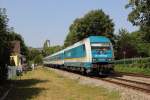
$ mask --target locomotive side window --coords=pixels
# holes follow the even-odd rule
[[[86,45],[82,45],[78,46],[69,50],[65,52],[65,58],[77,58],[84,57],[86,55],[85,46]]]

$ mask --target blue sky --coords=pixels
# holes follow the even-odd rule
[[[81,17],[88,12],[95,9],[103,9],[103,11],[107,14],[108,14],[115,24],[115,33],[117,33],[120,28],[126,28],[129,32],[133,31],[137,29],[136,27],[133,27],[131,23],[127,21],[127,17],[129,12],[130,12],[130,9],[126,9],[123,7],[127,4],[128,0],[0,0],[0,7],[2,8],[6,8],[7,10],[7,14],[9,19],[9,25],[10,27],[14,27],[15,31],[22,35],[25,41],[25,42],[28,46],[37,47],[42,47],[45,40],[48,39],[51,41],[51,45],[62,45],[68,32],[69,27],[74,20],[79,17]]]

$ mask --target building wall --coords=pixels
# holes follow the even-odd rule
[[[20,59],[19,55],[15,54],[17,55],[14,55],[10,56],[10,61],[12,65],[13,63],[14,61],[14,66],[20,66],[21,64],[21,57]]]

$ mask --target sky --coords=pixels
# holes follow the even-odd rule
[[[78,18],[82,17],[87,13],[92,10],[101,9],[107,14],[108,14],[115,24],[115,33],[117,33],[119,29],[124,28],[125,28],[130,32],[134,31],[138,28],[132,26],[132,25],[127,19],[128,14],[132,10],[128,9],[125,9],[125,6],[128,2],[128,0],[0,0],[0,8],[5,8],[7,9],[7,13],[9,20],[9,24],[8,22],[9,27],[14,27],[14,31],[22,35],[24,39],[27,46],[36,47],[42,47],[45,40],[48,39],[51,41],[51,45],[63,45],[63,43],[68,33],[69,29],[69,27],[73,22],[76,18]]]

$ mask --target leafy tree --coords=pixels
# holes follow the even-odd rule
[[[42,64],[42,61],[43,57],[42,52],[38,50],[35,48],[29,48],[29,50],[28,54],[29,52],[28,57],[28,62],[29,60],[28,64],[29,63]]]
[[[34,48],[29,48],[28,57],[27,57],[29,61],[33,61],[35,57],[41,54],[42,53],[38,50]]]
[[[62,49],[62,47],[58,45],[55,46],[48,47],[44,47],[43,50],[43,56],[47,56],[56,52]]]
[[[8,32],[7,31],[8,27],[7,29],[8,19],[6,13],[6,9],[4,8],[0,8],[0,34],[4,34]]]
[[[150,56],[150,44],[145,40],[143,40],[143,38],[145,35],[141,33],[143,32],[140,31],[134,31],[136,32],[132,32],[131,35],[132,42],[138,53],[138,56],[145,57]]]
[[[5,79],[7,78],[7,69],[6,65],[9,65],[10,61],[9,63],[10,59],[10,47],[9,49],[10,45],[9,46],[10,42],[10,41],[17,40],[19,40],[21,44],[21,54],[26,55],[27,55],[28,51],[27,53],[27,48],[25,44],[23,39],[22,39],[21,35],[17,34],[11,30],[13,29],[11,28],[9,28],[8,25],[8,19],[6,13],[6,9],[2,8],[4,9],[0,8],[0,79],[4,80]]]
[[[35,64],[42,64],[43,60],[42,61],[43,57],[42,54],[38,54],[40,55],[35,56],[34,61]]]
[[[129,33],[128,31],[124,29],[120,29],[119,32],[118,36],[117,34],[115,39],[116,43],[114,47],[115,49],[115,55],[116,59],[120,59],[124,58],[124,55],[126,58],[141,57],[145,57],[150,56],[150,45],[147,44],[150,44],[146,42],[141,38],[145,35],[141,34],[141,31],[137,31]],[[125,51],[125,55],[124,53]]]
[[[144,34],[143,40],[147,40],[145,41],[150,42],[150,0],[129,0],[129,2],[126,6],[126,8],[132,8],[132,10],[130,14],[128,15],[128,19],[133,25],[140,26],[141,35],[142,34]]]
[[[0,8],[0,80],[3,80],[7,78],[7,69],[6,65],[9,64],[9,50],[8,46],[7,37],[6,37],[8,33],[7,30],[8,28],[7,27],[8,19],[6,13],[6,9],[4,9]]]
[[[114,22],[113,24],[112,19],[110,19],[108,15],[107,15],[101,10],[94,10],[92,11],[91,11],[85,15],[85,16],[81,18],[77,18],[70,27],[69,30],[69,32],[64,43],[64,45],[65,47],[70,45],[81,40],[82,39],[92,35],[101,35],[106,36],[111,38],[115,35],[113,35],[114,29]]]
[[[138,56],[137,50],[134,44],[135,39],[132,37],[131,38],[131,34],[125,29],[121,29],[120,28],[119,33],[116,37],[116,41],[117,41],[115,45],[115,51],[116,49],[115,53],[116,59],[121,59],[125,57],[126,58],[131,58],[137,56]]]
[[[141,26],[141,32],[144,36],[142,39],[147,42],[149,43],[148,45],[150,45],[150,30],[150,25],[146,25],[148,26]]]
[[[132,36],[137,39],[135,39],[136,41],[135,45],[137,49],[139,54],[141,55],[139,56],[150,56],[150,52],[149,54],[150,48],[150,0],[129,0],[129,2],[126,6],[126,8],[132,8],[132,10],[129,14],[128,17],[128,19],[133,25],[141,27],[139,28],[141,29],[137,32],[133,32],[132,35]]]
[[[133,23],[133,25],[141,25],[139,26],[144,25],[150,25],[150,0],[129,0],[129,2],[126,6],[126,8],[130,8],[128,7],[132,8],[132,10],[130,14],[128,16],[129,21]]]

